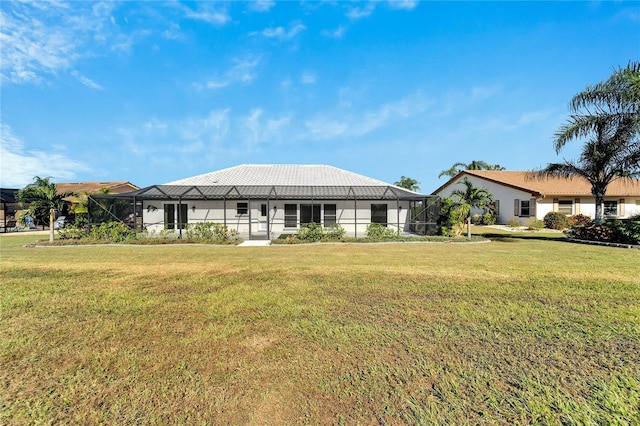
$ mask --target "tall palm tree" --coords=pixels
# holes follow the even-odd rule
[[[420,189],[418,181],[414,179],[409,177],[401,176],[400,180],[396,182],[394,182],[394,185],[407,189],[414,192],[419,190]]]
[[[492,194],[485,188],[481,188],[475,187],[471,181],[466,176],[463,180],[457,183],[464,185],[464,189],[459,189],[452,191],[451,195],[462,217],[467,217],[467,235],[469,239],[471,236],[471,212],[473,208],[479,208],[484,209],[490,207],[493,201]]]
[[[48,222],[49,215],[52,208],[56,210],[62,210],[63,206],[63,199],[72,196],[78,196],[73,192],[68,192],[58,193],[56,184],[50,181],[51,177],[42,178],[36,175],[33,182],[17,192],[17,198],[18,202],[29,205],[28,209],[29,215],[35,219],[39,223],[43,224]]]
[[[504,170],[506,169],[498,164],[491,165],[483,161],[474,160],[467,164],[460,162],[453,164],[451,168],[441,171],[438,177],[446,176],[453,177],[462,171],[467,170]]]
[[[556,176],[568,178],[581,176],[589,181],[596,205],[595,222],[599,225],[602,221],[602,206],[608,185],[616,179],[638,177],[640,172],[640,63],[628,63],[626,68],[616,70],[608,80],[587,88],[573,97],[570,104],[571,115],[565,124],[561,126],[555,134],[554,145],[557,153],[571,140],[588,138],[577,161],[568,161],[548,164],[544,169],[532,172],[537,178]]]

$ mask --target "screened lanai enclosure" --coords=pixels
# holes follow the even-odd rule
[[[201,186],[155,185],[132,192],[117,194],[94,195],[89,198],[89,222],[93,225],[106,221],[118,220],[139,230],[145,229],[151,231],[173,230],[179,237],[188,224],[203,222],[219,223],[239,232],[240,236],[247,239],[267,239],[276,238],[283,233],[296,233],[300,227],[313,222],[327,228],[337,223],[344,228],[347,236],[364,237],[369,223],[379,223],[402,234],[433,235],[439,233],[438,222],[440,206],[438,197],[420,195],[394,186],[381,187],[289,186]]]

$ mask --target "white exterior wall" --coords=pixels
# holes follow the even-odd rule
[[[627,218],[635,215],[640,214],[640,196],[636,197],[605,197],[604,201],[616,201],[618,205],[617,218]],[[595,218],[595,197],[554,197],[558,201],[572,201],[572,215],[580,214]],[[549,197],[538,201],[538,218],[543,219],[546,214],[554,211],[558,211],[558,207],[553,198]]]
[[[504,186],[475,176],[466,176],[476,188],[485,188],[488,192],[492,194],[494,201],[498,201],[498,214],[497,223],[501,224],[505,224],[514,219],[524,224],[533,217],[521,217],[515,215],[514,204],[515,200],[530,200],[532,197],[531,193]],[[453,191],[464,189],[462,184],[452,183],[436,194],[443,198],[450,197]],[[462,182],[462,178],[457,182]],[[476,211],[471,212],[476,214]]]
[[[486,188],[493,196],[494,201],[499,201],[498,223],[505,224],[514,219],[519,221],[522,225],[526,225],[529,220],[534,219],[534,216],[515,216],[514,200],[528,200],[532,199],[531,193],[489,181],[476,176],[465,176],[477,187]],[[578,197],[564,196],[550,197],[536,199],[535,218],[542,220],[548,212],[558,211],[558,203],[554,203],[554,198],[558,201],[565,200],[573,202],[572,214],[583,214],[595,218],[595,197]],[[627,218],[634,215],[640,214],[640,196],[633,196],[629,197],[605,197],[605,201],[618,201],[618,218]],[[454,190],[463,189],[463,185],[453,183],[436,194],[443,198],[449,197]],[[580,203],[575,203],[578,198]]]
[[[336,204],[336,223],[340,224],[346,231],[346,236],[365,237],[366,229],[371,222],[371,204],[387,204],[387,213],[388,227],[395,230],[406,231],[409,226],[409,209],[410,205],[409,201],[377,200],[314,200],[313,205],[321,205],[321,220],[324,227],[324,204]],[[261,216],[261,204],[268,204],[266,200],[227,200],[226,205],[226,225],[231,229],[238,231],[242,238],[248,238],[251,230],[251,236],[266,235],[266,224],[267,218]],[[225,203],[221,200],[190,200],[181,203],[187,205],[187,223],[208,222],[225,224]],[[297,224],[300,224],[300,204],[313,204],[310,200],[269,200],[268,205],[269,209],[268,216],[271,223],[271,238],[276,238],[283,233],[294,233],[299,230],[299,226],[292,228],[285,228],[285,204],[295,204],[297,208]],[[164,217],[164,204],[179,204],[174,200],[143,201],[143,224],[149,232],[160,232],[165,228]],[[250,214],[237,215],[237,205],[239,203],[249,203]],[[176,213],[175,221],[179,220]],[[148,209],[150,205],[156,208]]]

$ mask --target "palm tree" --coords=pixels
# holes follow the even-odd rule
[[[493,201],[492,194],[485,188],[478,188],[473,185],[473,183],[466,177],[457,184],[463,184],[465,188],[452,191],[451,195],[462,217],[467,217],[467,235],[469,239],[471,236],[471,231],[470,227],[471,223],[471,212],[473,208],[479,208],[484,209],[490,207]]]
[[[56,184],[50,181],[51,177],[43,178],[35,176],[33,182],[17,192],[17,198],[18,202],[29,205],[28,210],[30,216],[39,223],[44,224],[49,222],[50,209],[62,210],[63,206],[63,199],[72,196],[78,196],[73,192],[58,193]]]
[[[588,138],[577,161],[568,161],[548,164],[544,169],[533,172],[534,176],[541,178],[552,176],[568,178],[581,176],[589,181],[596,205],[595,218],[596,225],[602,222],[602,205],[608,185],[616,179],[640,177],[640,102],[640,63],[629,63],[626,68],[616,70],[608,80],[587,88],[573,97],[570,106],[571,115],[567,122],[561,126],[555,134],[554,147],[558,153],[570,140]]]
[[[504,170],[506,169],[498,164],[491,165],[483,161],[474,160],[468,164],[460,162],[455,163],[451,168],[442,171],[438,176],[439,178],[443,176],[448,176],[452,178],[458,174],[462,171],[467,170]]]
[[[631,168],[631,165],[636,164],[640,161],[640,153],[625,143],[626,137],[612,138],[607,136],[606,125],[602,124],[597,127],[595,137],[585,143],[578,161],[566,161],[562,163],[550,163],[544,169],[533,172],[537,178],[554,177],[571,178],[579,176],[585,178],[591,185],[591,192],[595,199],[595,224],[601,224],[603,219],[602,208],[604,199],[608,185],[616,179],[640,177],[640,170]]]
[[[418,181],[414,179],[409,177],[401,176],[400,180],[396,182],[394,182],[394,185],[416,192],[420,189]]]
[[[637,138],[640,125],[640,62],[630,62],[625,69],[619,68],[607,80],[587,88],[573,97],[570,103],[571,114],[567,123],[561,126],[555,135],[554,146],[558,153],[565,144],[574,139],[588,137],[599,131],[604,131],[611,138],[618,136],[624,136],[625,130],[631,127],[633,131],[627,143],[635,144],[635,149],[640,149]],[[615,134],[622,131],[622,135]]]

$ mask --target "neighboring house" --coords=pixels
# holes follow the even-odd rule
[[[441,197],[449,197],[454,190],[463,188],[458,183],[466,177],[477,187],[484,187],[492,194],[498,213],[498,223],[507,223],[514,219],[526,224],[531,218],[542,219],[548,212],[560,212],[569,215],[583,214],[595,218],[595,199],[591,193],[591,185],[583,178],[534,178],[526,171],[483,171],[468,170],[460,173],[432,193]],[[640,180],[632,179],[617,179],[608,186],[602,212],[606,218],[626,218],[640,213]]]
[[[80,200],[86,200],[88,194],[97,194],[103,191],[107,193],[114,194],[123,193],[138,190],[139,187],[127,181],[109,181],[107,182],[82,182],[60,183],[56,183],[56,188],[58,193],[73,192],[79,195],[76,196],[68,197],[64,199],[69,205],[72,212]]]
[[[428,196],[377,180],[328,165],[288,165],[263,164],[259,165],[241,165],[160,185],[155,185],[125,194],[101,197],[126,198],[137,205],[137,210],[142,213],[144,226],[148,231],[175,230],[181,234],[187,223],[212,222],[223,224],[238,231],[243,238],[256,239],[274,238],[283,233],[295,233],[304,225],[312,222],[328,227],[334,224],[340,224],[349,236],[364,236],[368,225],[372,223],[380,223],[395,230],[406,231],[413,229],[411,216],[421,217],[418,213],[423,212]],[[430,223],[423,219],[418,229],[436,232],[437,215]]]
[[[20,211],[20,207],[16,199],[18,189],[0,188],[0,228],[2,228],[2,232],[6,232],[18,229],[17,219]]]
[[[83,182],[61,183],[56,183],[57,193],[74,192],[78,194],[78,197],[70,197],[66,200],[74,204],[80,199],[85,199],[87,194],[99,193],[102,191],[107,191],[114,194],[128,192],[138,190],[139,187],[127,181],[115,181],[111,182]]]

